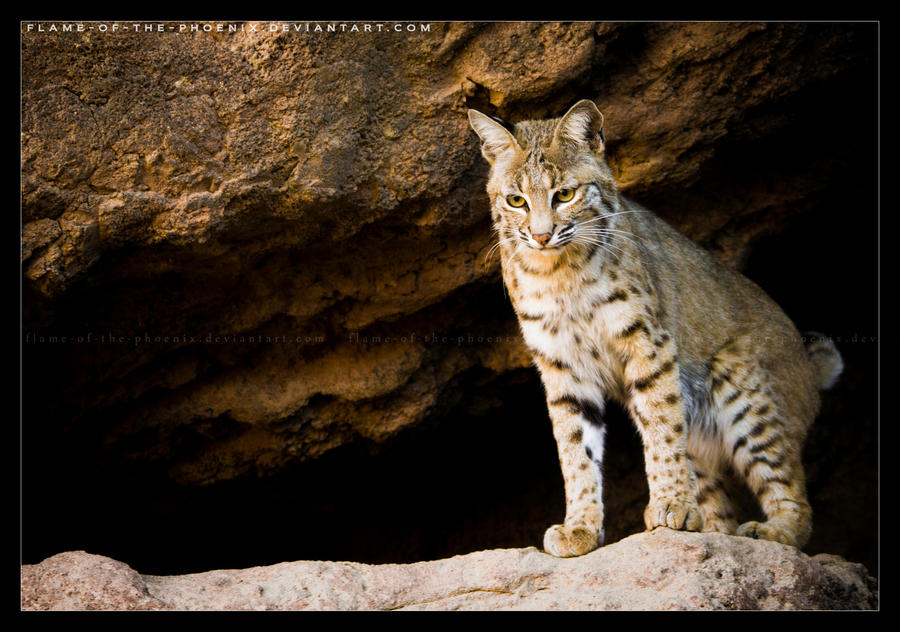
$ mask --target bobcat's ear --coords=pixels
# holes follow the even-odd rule
[[[499,120],[472,109],[468,109],[468,117],[471,125],[482,141],[482,154],[489,163],[493,165],[497,158],[505,152],[519,149],[519,145],[511,133]]]
[[[586,99],[578,102],[570,108],[560,120],[554,133],[554,142],[562,145],[571,144],[579,145],[586,144],[592,152],[599,154],[603,152],[605,144],[605,139],[602,131],[604,118],[594,102]]]

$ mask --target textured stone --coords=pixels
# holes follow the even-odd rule
[[[38,565],[23,565],[21,575],[22,597],[21,606],[23,610],[152,610],[165,609],[165,604],[151,596],[148,592],[143,577],[126,565],[106,557],[88,554],[82,551],[58,554]]]
[[[22,567],[23,610],[144,609],[191,610],[752,610],[867,610],[879,608],[877,586],[864,567],[831,555],[807,556],[789,546],[722,535],[678,533],[663,528],[630,537],[579,558],[557,559],[532,548],[483,551],[441,560],[408,564],[367,565],[358,563],[301,561],[237,570],[219,570],[180,576],[147,576],[107,558],[80,552],[61,553],[38,564]]]

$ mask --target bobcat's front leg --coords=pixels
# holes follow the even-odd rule
[[[644,514],[645,524],[648,530],[661,526],[679,530],[699,531],[703,528],[703,520],[696,498],[697,488],[695,476],[687,452],[687,432],[685,412],[680,390],[679,369],[674,342],[668,334],[645,325],[636,331],[626,331],[625,339],[630,339],[628,361],[625,366],[625,375],[631,395],[629,409],[642,438],[650,499]]]
[[[602,400],[579,393],[563,376],[553,376],[552,372],[565,370],[559,367],[541,367],[548,396],[547,401],[565,484],[566,514],[564,523],[551,526],[545,533],[543,544],[546,552],[558,557],[582,556],[603,544],[602,464],[605,430],[602,414]]]

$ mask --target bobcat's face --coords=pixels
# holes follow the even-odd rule
[[[613,204],[615,182],[603,158],[602,115],[591,101],[580,101],[561,119],[523,122],[514,126],[470,109],[470,123],[482,140],[482,153],[492,167],[487,189],[491,199],[493,220],[501,243],[513,246],[516,252],[525,256],[554,257],[577,244],[587,247],[605,244],[611,236],[609,221],[614,213]]]
[[[604,206],[600,187],[591,181],[585,182],[542,159],[529,155],[513,178],[503,178],[502,182],[496,184],[492,207],[501,239],[510,239],[510,243],[522,243],[521,247],[556,255],[572,243],[588,244],[597,241],[606,222],[604,217],[608,211]]]

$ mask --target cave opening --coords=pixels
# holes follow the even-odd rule
[[[389,563],[420,562],[488,548],[538,546],[548,519],[563,510],[562,485],[548,418],[540,413],[543,404],[541,384],[529,370],[490,385],[503,407],[467,413],[466,403],[443,411],[378,446],[360,440],[334,449],[314,461],[289,467],[268,477],[242,477],[199,487],[177,485],[160,472],[94,470],[78,459],[79,448],[67,440],[58,442],[55,454],[26,454],[29,474],[24,479],[24,561],[31,564],[62,550],[85,550],[123,561],[145,574],[177,574],[221,568],[241,568],[301,559]]]

